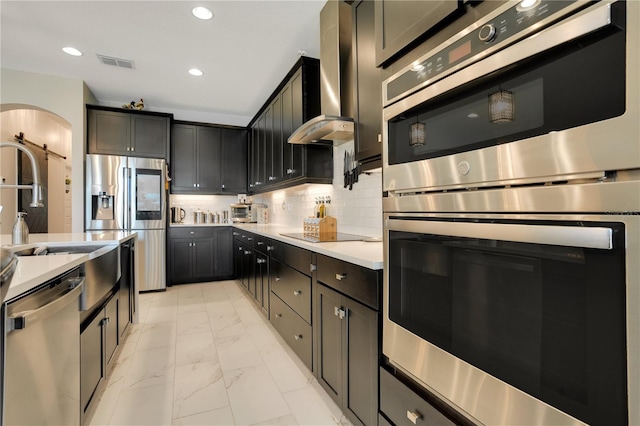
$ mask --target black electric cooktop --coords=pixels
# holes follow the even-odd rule
[[[335,240],[327,241],[320,241],[318,238],[307,236],[303,233],[280,233],[280,235],[292,238],[294,238],[314,243],[323,242],[329,242],[352,241],[362,241],[367,239],[367,237],[353,234],[337,233]]]

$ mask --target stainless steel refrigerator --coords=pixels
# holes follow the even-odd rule
[[[135,231],[139,237],[136,244],[137,260],[136,266],[138,279],[137,285],[140,291],[162,290],[166,289],[166,201],[165,178],[165,160],[144,158],[88,154],[86,164],[85,229],[89,231],[106,230]]]

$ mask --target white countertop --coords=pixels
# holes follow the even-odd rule
[[[298,247],[374,270],[379,270],[383,269],[383,242],[350,241],[330,242],[323,242],[315,243],[284,236],[280,233],[298,233],[302,232],[301,227],[292,227],[284,225],[266,224],[233,224],[233,226],[242,229],[287,243]]]
[[[350,241],[332,242],[324,242],[314,243],[280,235],[282,233],[298,233],[302,232],[301,227],[293,227],[286,225],[249,223],[195,224],[182,223],[184,224],[171,224],[172,228],[183,227],[230,226],[242,229],[287,243],[302,248],[331,257],[371,269],[375,270],[379,270],[383,269],[383,242]]]
[[[17,266],[12,279],[11,284],[6,296],[6,300],[10,300],[55,277],[66,272],[83,263],[90,258],[89,254],[62,254],[46,256],[27,256],[19,257]],[[84,233],[63,233],[29,234],[29,244],[11,246],[11,235],[5,234],[0,235],[0,245],[6,248],[18,250],[36,247],[44,244],[52,246],[56,245],[119,244],[136,236],[136,232],[106,231],[97,231]]]

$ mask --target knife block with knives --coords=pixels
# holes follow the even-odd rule
[[[352,190],[354,183],[358,182],[358,177],[360,173],[360,167],[359,163],[355,158],[355,153],[352,151],[345,151],[344,158],[343,168],[344,174],[344,188],[349,188],[347,189]]]

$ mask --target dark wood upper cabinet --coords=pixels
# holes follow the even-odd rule
[[[303,123],[320,114],[319,77],[319,61],[313,58],[301,57],[249,124],[250,132],[249,176],[248,193],[259,193],[306,183],[331,183],[333,176],[333,149],[331,145],[300,145],[288,143],[288,137]]]
[[[87,127],[88,153],[93,154],[118,155],[155,158],[167,158],[170,128],[171,114],[137,111],[128,111],[115,108],[87,105]]]
[[[363,171],[381,166],[382,145],[381,140],[382,114],[381,73],[379,68],[377,68],[375,51],[376,41],[374,24],[375,20],[375,0],[362,0],[352,3],[352,51],[353,73],[353,99],[355,99],[354,117],[357,127],[354,139],[356,159],[360,162]]]
[[[461,14],[464,10],[463,0],[441,0],[423,1],[401,0],[376,0],[375,4],[376,66],[385,66],[404,51],[414,46],[425,38],[431,32],[442,26],[454,15]]]
[[[236,128],[195,124],[187,122],[174,122],[172,129],[171,154],[171,193],[225,194],[234,194],[246,192],[247,167],[247,130],[243,128]]]

